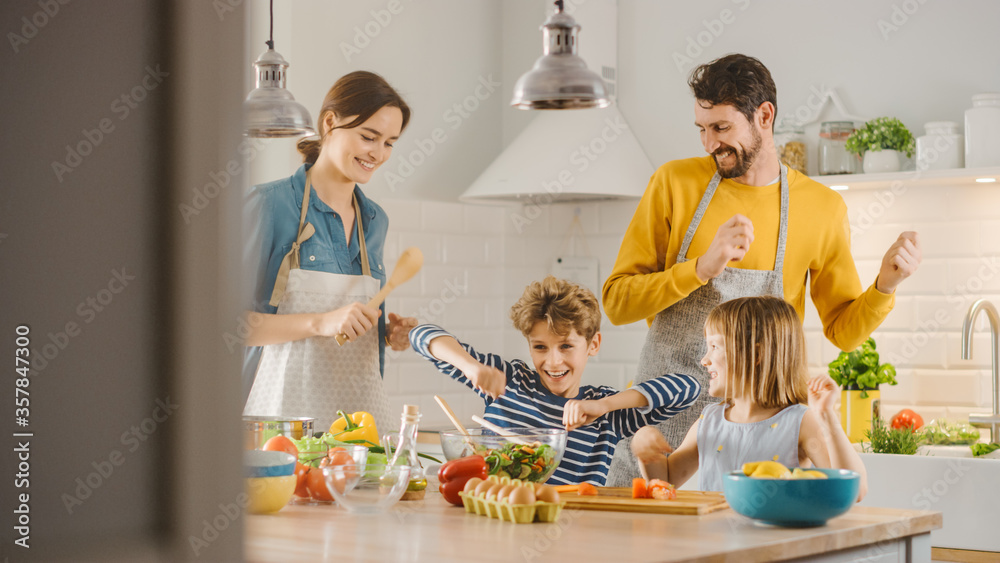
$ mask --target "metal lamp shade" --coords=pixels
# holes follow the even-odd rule
[[[564,13],[561,5],[557,2],[557,11],[543,24],[543,56],[536,61],[532,69],[520,77],[515,86],[511,105],[520,109],[530,110],[604,108],[611,104],[606,85],[598,75],[588,69],[585,63],[577,54],[577,38],[580,27],[571,16]]]
[[[257,70],[256,88],[250,92],[244,103],[244,115],[247,135],[251,137],[270,138],[282,138],[312,135],[316,135],[309,113],[303,105],[295,101],[292,95],[285,87],[287,63],[282,56],[272,49],[267,49],[254,64]]]

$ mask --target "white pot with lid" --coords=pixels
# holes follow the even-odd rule
[[[964,140],[957,123],[949,121],[935,121],[924,124],[926,134],[916,139],[916,167],[918,171],[964,168]]]
[[[1000,92],[975,94],[972,98],[973,107],[965,111],[965,168],[1000,166]]]

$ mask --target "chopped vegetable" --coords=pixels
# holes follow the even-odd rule
[[[648,491],[647,490],[646,481],[642,478],[634,478],[632,484],[632,499],[642,499],[647,498]]]
[[[575,492],[579,491],[580,485],[557,485],[553,487],[558,493]]]
[[[677,495],[676,489],[673,485],[665,481],[657,479],[651,479],[648,484],[647,487],[648,498],[663,500],[675,500]]]
[[[589,483],[580,483],[578,490],[578,496],[597,496],[598,494],[597,488],[593,485]]]
[[[462,506],[463,502],[458,493],[464,490],[465,486],[470,479],[477,478],[481,480],[488,478],[487,465],[483,457],[478,455],[469,456],[449,461],[442,465],[437,473],[440,484],[440,491],[447,502],[457,506]]]
[[[554,468],[555,451],[551,446],[537,442],[529,446],[508,442],[501,447],[492,449],[481,446],[477,448],[476,453],[485,459],[490,475],[506,476],[528,481],[539,481]]]

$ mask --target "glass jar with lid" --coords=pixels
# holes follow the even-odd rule
[[[831,121],[821,123],[819,150],[819,175],[844,174],[858,173],[859,158],[848,152],[846,148],[846,140],[855,130],[853,121]]]
[[[780,161],[790,168],[794,169],[804,174],[807,174],[807,157],[804,133],[802,126],[796,122],[782,120],[776,126],[774,132],[774,141],[777,155]]]

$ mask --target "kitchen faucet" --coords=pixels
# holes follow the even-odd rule
[[[972,359],[972,337],[975,318],[981,310],[985,313],[990,324],[992,356],[992,414],[969,414],[969,422],[972,426],[991,428],[991,442],[1000,441],[1000,315],[993,304],[983,299],[979,299],[973,303],[965,317],[962,329],[962,342],[961,355],[962,359]]]

